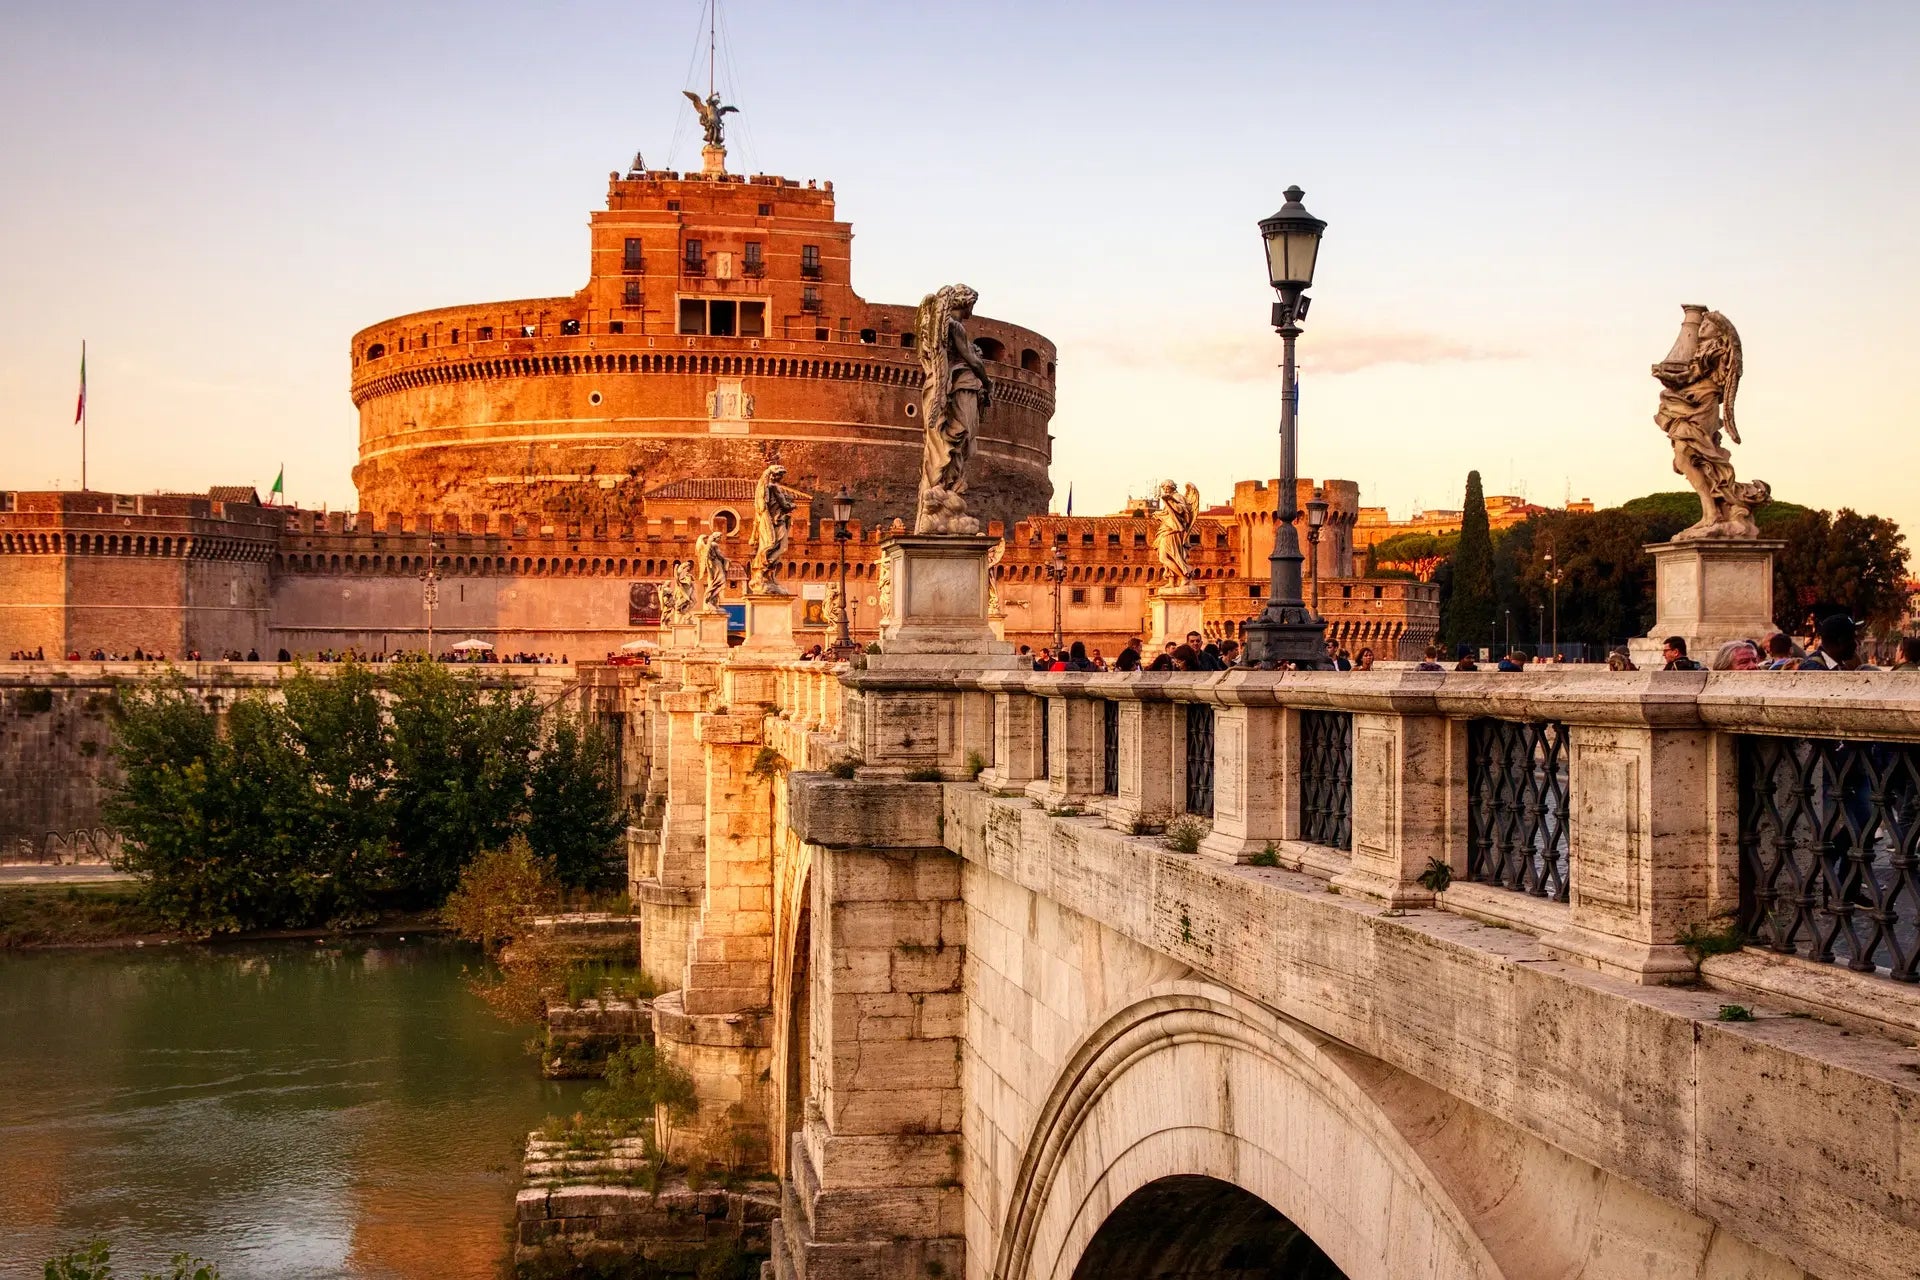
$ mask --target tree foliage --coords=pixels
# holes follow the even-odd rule
[[[541,712],[533,696],[424,663],[395,668],[384,693],[373,673],[352,663],[325,677],[301,670],[284,684],[280,701],[261,695],[240,698],[227,712],[224,728],[176,674],[122,697],[114,747],[123,775],[104,806],[107,820],[122,836],[122,861],[143,878],[149,906],[171,926],[201,934],[353,921],[384,903],[421,906],[443,900],[477,851],[504,848],[522,829],[538,830],[538,853],[567,863],[571,884],[592,882],[584,867],[605,854],[621,820],[604,737],[568,722],[555,728],[540,752]]]
[[[526,834],[534,852],[550,864],[561,884],[574,889],[598,889],[620,878],[620,869],[608,860],[615,841],[625,830],[628,818],[618,796],[610,742],[598,726],[561,713],[550,721],[547,738],[532,768]]]
[[[1421,582],[1431,581],[1436,571],[1454,555],[1460,539],[1459,533],[1434,534],[1415,532],[1396,535],[1371,546],[1369,550],[1369,564],[1388,569],[1406,570]],[[1368,576],[1374,576],[1371,567]]]
[[[1478,644],[1480,636],[1488,635],[1496,614],[1493,579],[1492,544],[1480,473],[1476,470],[1468,474],[1463,510],[1462,528],[1450,564],[1451,572],[1445,584],[1443,607],[1443,631],[1449,644]]]

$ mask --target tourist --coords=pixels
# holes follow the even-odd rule
[[[1179,671],[1193,671],[1200,670],[1200,653],[1190,646],[1183,644],[1176,647],[1171,656],[1172,669]]]
[[[1083,642],[1076,639],[1071,645],[1062,669],[1072,671],[1086,672],[1095,670]]]
[[[1228,669],[1239,664],[1241,653],[1241,648],[1238,642],[1230,639],[1220,642],[1220,651],[1223,663]]]
[[[1170,649],[1156,656],[1145,670],[1157,672],[1176,670],[1172,650]]]
[[[1345,672],[1353,670],[1353,664],[1350,653],[1347,649],[1341,648],[1336,651],[1333,665],[1334,669]]]
[[[1776,632],[1767,638],[1765,645],[1766,658],[1765,669],[1772,671],[1793,670],[1807,656],[1806,651],[1796,644],[1791,637],[1781,632]]]
[[[1527,664],[1527,656],[1519,650],[1512,650],[1500,659],[1496,666],[1496,670],[1502,672],[1519,672],[1524,671]]]
[[[1662,651],[1664,662],[1663,671],[1690,671],[1702,669],[1697,662],[1688,657],[1686,641],[1682,636],[1670,636],[1663,642]]]
[[[1471,645],[1463,643],[1456,647],[1456,662],[1454,670],[1458,672],[1470,672],[1479,670],[1474,658],[1474,651]]]
[[[1089,661],[1095,671],[1104,671],[1108,669],[1108,665],[1099,648],[1095,648],[1090,651]]]
[[[1414,669],[1418,671],[1431,672],[1444,672],[1445,668],[1440,659],[1443,651],[1438,644],[1430,644],[1425,648],[1423,660]]]
[[[1219,645],[1214,642],[1209,642],[1199,651],[1203,669],[1210,671],[1224,671],[1229,665],[1225,660]]]
[[[1890,670],[1912,673],[1920,670],[1920,636],[1903,636],[1898,640],[1895,663]]]
[[[1360,651],[1356,664],[1356,669],[1363,672],[1372,670],[1375,662],[1374,651],[1369,647],[1365,647]]]
[[[251,663],[256,663],[260,661],[258,650],[250,647],[245,660]]]
[[[1617,671],[1637,671],[1637,666],[1632,660],[1626,648],[1617,647],[1609,652],[1607,663],[1610,670]]]
[[[1730,641],[1720,646],[1710,664],[1710,669],[1718,671],[1749,671],[1762,669],[1762,655],[1760,647],[1755,641],[1742,639]]]
[[[1141,657],[1139,649],[1130,643],[1123,649],[1113,665],[1113,670],[1121,672],[1137,671],[1141,669]]]
[[[1045,672],[1052,669],[1053,657],[1051,649],[1043,646],[1034,657],[1032,665],[1034,672]]]
[[[1863,663],[1857,652],[1857,625],[1849,616],[1836,614],[1822,620],[1819,624],[1817,635],[1820,646],[1801,661],[1797,669],[1803,671],[1830,671],[1875,670],[1872,666]]]

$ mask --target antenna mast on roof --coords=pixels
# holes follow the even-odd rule
[[[715,66],[717,43],[716,29],[718,0],[709,0],[708,8],[709,16],[709,96],[716,92],[715,73]]]

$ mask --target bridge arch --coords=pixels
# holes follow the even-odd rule
[[[1308,1237],[1349,1280],[1391,1280],[1396,1277],[1500,1277],[1503,1273],[1435,1172],[1428,1168],[1369,1085],[1367,1067],[1385,1068],[1222,987],[1184,980],[1158,986],[1108,1015],[1067,1061],[1034,1124],[1008,1198],[992,1275],[995,1280],[1074,1280],[1105,1225],[1142,1189],[1226,1184],[1266,1203]],[[1203,1277],[1206,1269],[1167,1273]]]

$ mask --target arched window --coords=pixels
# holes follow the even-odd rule
[[[1025,371],[1039,373],[1042,368],[1042,361],[1039,353],[1032,349],[1022,349],[1020,362],[1021,368]]]
[[[984,359],[1004,362],[1006,355],[1006,349],[1003,343],[995,339],[983,336],[974,339],[974,344],[979,350]]]
[[[365,353],[365,359],[372,360],[382,358],[386,353],[386,349],[383,343],[376,342],[369,345]]]

